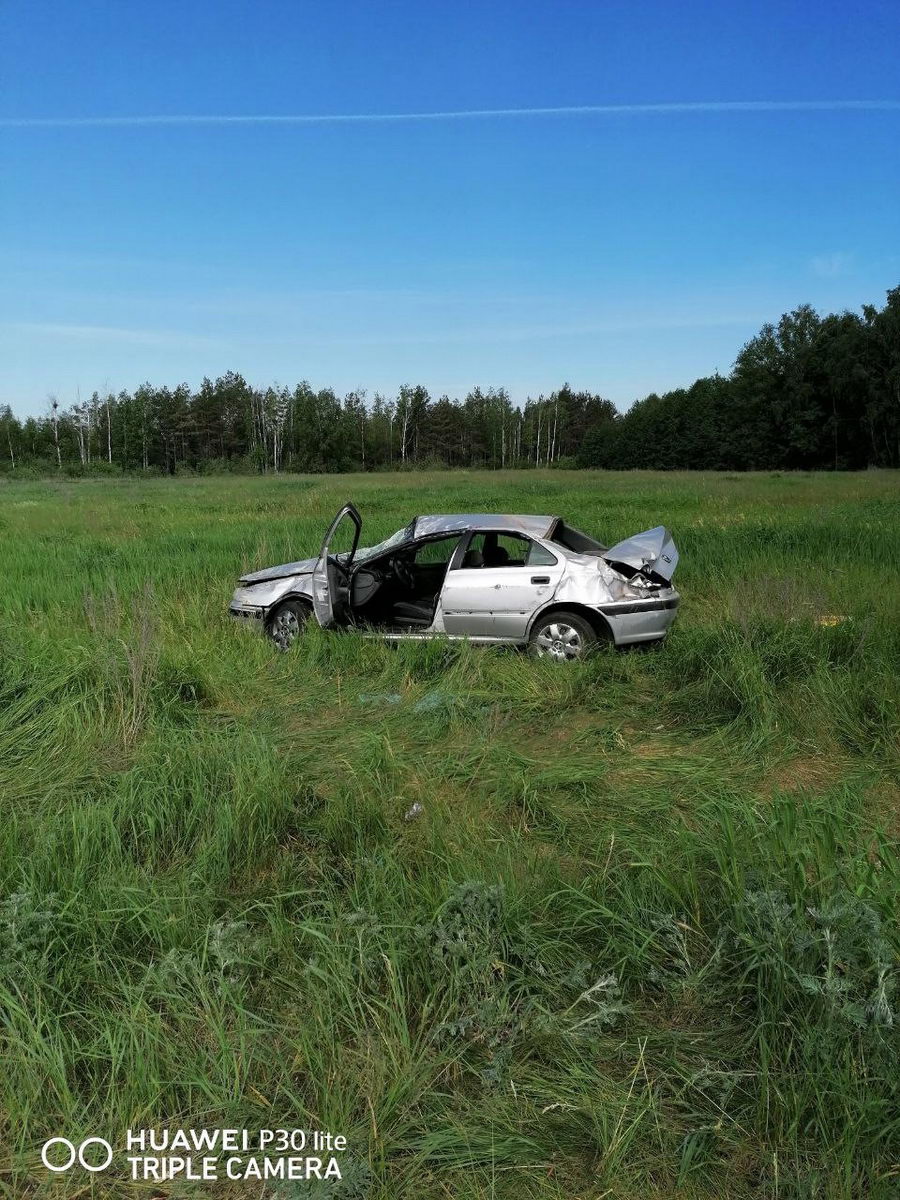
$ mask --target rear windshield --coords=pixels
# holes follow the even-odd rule
[[[599,554],[605,551],[607,547],[591,537],[560,520],[556,524],[549,540],[576,553]]]

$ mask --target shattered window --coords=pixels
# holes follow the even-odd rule
[[[380,543],[372,547],[358,549],[355,558],[357,564],[382,554],[396,546],[400,545],[407,541],[411,540],[412,534],[413,521],[407,526],[396,532]]]

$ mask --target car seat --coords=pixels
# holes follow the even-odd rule
[[[434,599],[429,600],[397,601],[392,606],[392,614],[395,619],[405,624],[428,626],[432,623],[434,612]]]

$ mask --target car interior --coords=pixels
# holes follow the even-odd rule
[[[391,628],[427,627],[432,623],[437,602],[450,561],[460,539],[459,533],[424,542],[411,549],[396,551],[385,557],[364,565],[354,574],[351,591],[351,609],[354,620],[360,623]]]

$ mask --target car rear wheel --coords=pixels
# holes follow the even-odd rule
[[[538,619],[533,628],[529,643],[529,652],[533,657],[550,659],[555,662],[563,663],[585,658],[597,644],[597,634],[586,619],[576,613],[567,611],[556,611]]]
[[[289,650],[299,636],[310,615],[310,607],[301,601],[289,600],[278,606],[268,623],[268,633],[278,649],[283,652]]]

